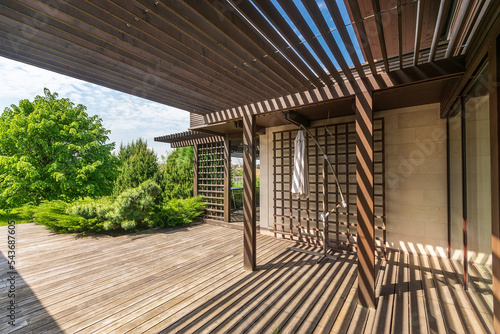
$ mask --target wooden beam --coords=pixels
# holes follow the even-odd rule
[[[419,54],[420,50],[420,45],[422,32],[423,12],[424,4],[424,0],[418,0],[417,9],[416,25],[415,34],[414,53],[413,66],[416,66],[418,63]]]
[[[255,128],[256,134],[263,135],[266,133],[266,129],[267,128],[256,125]],[[236,128],[240,128],[243,129],[243,120],[236,120],[238,121],[234,121],[234,125]]]
[[[375,251],[374,218],[374,198],[373,127],[372,92],[367,92],[363,94],[356,95],[354,104],[356,115],[356,152],[357,164],[356,162],[357,208],[358,240],[358,301],[363,307],[375,308]]]
[[[409,85],[435,79],[442,78],[460,76],[465,72],[464,61],[464,56],[441,60],[432,63],[426,63],[402,69],[376,75],[370,75],[363,79],[359,79],[352,83],[345,82],[346,92],[335,85],[318,88],[303,92],[233,108],[214,112],[204,116],[204,123],[206,125],[230,121],[241,117],[246,113],[257,115],[280,110],[293,109],[302,106],[339,98],[343,98],[354,95],[356,91],[379,90],[404,85]],[[370,82],[369,89],[366,88],[366,82]]]
[[[243,117],[243,163],[244,183],[243,187],[244,195],[243,205],[244,223],[244,269],[253,271],[256,267],[256,141],[256,133],[255,129],[256,123],[255,116],[246,114]]]
[[[500,204],[500,117],[499,113],[500,107],[500,35],[490,47],[488,52],[489,64],[490,93],[489,97],[490,131],[491,180],[492,236],[492,251],[493,295],[494,329],[495,333],[500,333],[500,214],[499,210]]]
[[[293,111],[286,111],[288,112],[283,112],[283,116],[285,120],[293,124],[300,126],[309,127],[310,125],[310,121],[304,117],[298,114]]]
[[[194,144],[193,147],[194,158],[193,165],[194,174],[193,177],[193,195],[194,197],[198,196],[198,173],[199,175],[198,168],[198,161],[199,157],[198,152],[198,144]]]
[[[224,140],[224,222],[231,222],[231,154],[230,150],[231,146],[230,140],[226,137]]]

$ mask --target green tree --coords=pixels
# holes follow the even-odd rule
[[[97,116],[89,116],[86,112],[86,107],[80,104],[76,105],[66,98],[59,98],[57,93],[51,93],[48,89],[44,89],[44,95],[35,97],[34,101],[22,100],[16,105],[6,108],[0,117],[0,208],[11,208],[26,204],[37,204],[44,200],[60,200],[67,201],[86,196],[94,197],[110,194],[116,177],[116,158],[111,154],[115,143],[107,144],[109,131],[102,126],[102,120]]]
[[[138,186],[142,183],[150,179],[155,180],[158,178],[159,166],[157,157],[153,150],[149,149],[145,140],[140,138],[126,145],[120,145],[120,150],[118,154],[118,157],[120,161],[119,175],[116,181],[114,191],[116,195],[126,189],[139,187]]]
[[[161,184],[163,191],[163,196],[166,201],[173,199],[185,199],[193,196],[193,179],[194,175],[193,166],[194,151],[192,146],[178,148],[168,155],[162,167],[161,176]]]

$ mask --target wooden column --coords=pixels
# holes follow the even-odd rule
[[[243,205],[244,221],[244,268],[248,270],[255,270],[256,266],[256,149],[256,137],[256,130],[255,115],[243,115],[243,163],[244,183],[243,187],[244,195]]]
[[[372,97],[371,91],[366,93],[356,95],[355,100],[356,126],[356,156],[357,160],[356,167],[357,200],[358,260],[358,301],[360,305],[371,308],[375,308],[375,253],[374,230],[374,202],[373,137],[373,120]]]
[[[500,35],[491,46],[488,53],[489,62],[490,92],[489,100],[490,106],[490,139],[491,161],[491,174],[492,226],[492,251],[493,293],[494,331],[500,334],[500,214],[499,210],[500,204],[500,133],[499,129],[500,125],[500,119],[499,115],[500,105],[500,63],[499,59],[500,51]]]
[[[224,141],[224,222],[231,222],[231,163],[230,142],[227,136]]]
[[[195,198],[198,194],[198,144],[194,144],[193,146],[194,156],[193,167],[194,171],[193,180],[193,195]]]

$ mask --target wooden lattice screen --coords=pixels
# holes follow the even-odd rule
[[[198,169],[198,194],[204,197],[206,205],[206,213],[205,217],[211,219],[220,220],[224,220],[224,193],[223,189],[224,185],[224,141],[212,143],[202,144],[198,145],[197,159]]]
[[[293,199],[291,195],[291,186],[293,170],[294,142],[298,130],[288,130],[273,133],[274,169],[274,236],[315,244],[322,244],[324,239],[324,227],[319,215],[324,212],[323,199],[329,211],[341,202],[333,174],[327,166],[327,178],[323,178],[323,170],[324,158],[312,139],[306,133],[309,162],[309,178],[311,194],[308,200]],[[341,249],[356,250],[357,231],[356,194],[356,141],[355,122],[345,123],[308,128],[309,130],[323,148],[337,173],[339,182],[347,203],[347,208],[340,208],[328,217],[327,245],[332,248]],[[386,237],[384,154],[384,119],[376,119],[374,123],[374,164],[375,234],[377,242],[377,248],[385,253]],[[328,191],[323,196],[323,183],[325,179]]]

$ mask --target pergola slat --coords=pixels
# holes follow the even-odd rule
[[[127,93],[134,93],[135,90],[141,96],[160,103],[165,103],[167,100],[170,105],[193,112],[203,114],[217,110],[215,107],[207,108],[206,99],[198,104],[194,100],[189,103],[184,103],[179,91],[173,90],[161,84],[155,87],[146,85],[143,79],[148,76],[148,72],[137,73],[137,71],[128,71],[129,69],[120,73],[116,73],[121,67],[113,65],[108,62],[103,62],[94,58],[88,54],[84,56],[89,60],[85,61],[75,62],[73,57],[67,54],[67,47],[63,45],[52,44],[52,48],[48,48],[35,43],[35,41],[45,43],[50,46],[52,42],[45,41],[40,37],[41,33],[35,35],[26,33],[29,39],[19,38],[14,41],[1,39],[4,45],[0,52],[0,54],[13,59],[21,58],[24,62],[48,69],[58,73],[62,73],[87,80],[91,82]],[[0,24],[0,31],[11,33],[19,30],[18,28],[10,27]],[[92,69],[96,73],[90,74]],[[119,77],[120,80],[112,79]],[[73,53],[77,56],[78,52]]]
[[[460,12],[458,13],[458,17],[456,22],[455,25],[451,31],[451,33],[449,41],[447,50],[445,54],[445,58],[447,58],[451,56],[455,53],[456,45],[456,44],[459,39],[459,35],[462,29],[462,26],[466,17],[466,14],[468,10],[470,2],[470,0],[465,0],[461,3]]]
[[[243,66],[244,63],[251,63],[254,57],[223,34],[212,24],[206,20],[198,13],[188,6],[173,0],[166,0],[155,5],[153,2],[145,1],[140,2],[149,12],[153,12],[157,15],[168,20],[177,27],[178,34],[182,36],[180,40],[191,48],[200,50],[201,57],[211,57],[217,61],[222,61],[226,60],[230,63],[230,67],[225,66],[226,70],[220,74],[224,76],[233,74],[237,76],[243,76],[250,75],[253,84],[262,87],[263,92],[270,94],[282,94],[288,91],[281,86],[282,80],[276,76],[270,77],[271,73],[262,63],[257,62],[251,66]],[[212,52],[216,54],[211,56]]]
[[[424,4],[423,5],[424,0],[418,0],[417,9],[416,27],[415,32],[414,55],[413,66],[416,66],[418,63],[420,48],[420,46],[422,30],[423,12]]]
[[[389,72],[388,58],[387,53],[385,39],[384,32],[381,15],[380,6],[379,0],[372,0],[372,7],[374,12],[374,16],[376,24],[379,42],[379,43],[381,50],[384,66],[386,72]]]
[[[303,4],[309,13],[311,17],[315,18],[314,22],[318,28],[322,36],[329,47],[332,53],[339,64],[344,74],[349,81],[354,81],[354,77],[351,71],[348,66],[346,61],[339,48],[331,32],[329,31],[330,29],[321,12],[319,8],[317,3],[305,0],[301,0]],[[360,67],[355,69],[362,71],[359,73],[364,73]]]
[[[344,81],[341,77],[338,71],[332,61],[326,53],[324,49],[316,38],[313,32],[305,20],[300,12],[294,4],[283,0],[278,0],[282,7],[290,18],[295,26],[299,29],[300,32],[324,65],[333,77],[337,83],[341,85]]]
[[[60,45],[59,50],[71,49],[85,55],[93,54],[93,58],[103,60],[111,64],[116,62],[115,67],[128,67],[128,71],[140,72],[143,80],[155,81],[153,84],[159,84],[160,80],[165,85],[177,90],[181,93],[189,93],[195,98],[213,102],[215,107],[235,103],[236,100],[230,100],[222,99],[216,91],[211,92],[207,89],[203,88],[196,82],[181,79],[173,68],[167,74],[167,68],[159,66],[160,62],[156,63],[150,60],[146,62],[135,54],[136,53],[117,48],[116,44],[120,44],[119,39],[113,38],[107,43],[102,41],[98,38],[75,28],[76,22],[71,22],[71,17],[66,17],[60,12],[57,18],[70,20],[67,24],[55,19],[51,25],[45,26],[43,31],[38,29],[35,36],[43,36],[44,38]],[[23,14],[31,15],[35,18],[38,12],[30,8],[18,4],[14,2],[9,2],[10,8],[0,6],[0,13],[8,13],[13,19],[6,19],[18,29],[28,29],[28,26],[22,22]],[[67,32],[73,32],[73,37],[71,45],[67,45],[64,37]],[[101,47],[95,47],[95,51],[91,49],[96,45]],[[123,57],[124,52],[129,57]],[[158,67],[164,70],[159,72]],[[145,70],[138,70],[142,68]]]
[[[181,32],[176,31],[176,27],[157,15],[151,12],[146,16],[144,12],[136,6],[125,2],[115,3],[103,0],[97,0],[90,3],[86,1],[73,2],[72,4],[83,10],[87,8],[91,9],[95,6],[99,6],[92,13],[98,17],[99,13],[103,16],[102,5],[108,6],[113,5],[113,12],[125,21],[128,15],[130,21],[137,17],[141,18],[134,24],[138,29],[127,29],[127,34],[133,37],[139,43],[148,45],[151,49],[156,50],[155,54],[159,57],[164,57],[175,63],[177,67],[180,67],[192,72],[198,77],[203,77],[222,87],[232,94],[251,100],[259,99],[264,97],[264,90],[243,80],[240,75],[222,76],[221,74],[231,67],[230,63],[214,56],[210,57],[208,52],[202,53],[201,46],[197,46],[197,50],[189,47],[183,42],[187,39],[180,38]],[[109,21],[109,18],[102,18]],[[191,46],[196,46],[193,42]],[[123,24],[125,30],[126,24]],[[113,25],[118,26],[114,22]]]
[[[277,30],[284,36],[285,35],[292,46],[307,63],[318,75],[325,84],[334,84],[330,77],[325,71],[320,63],[318,63],[314,57],[288,24],[271,2],[268,0],[256,0],[253,1],[272,23]]]
[[[402,69],[403,67],[403,43],[402,22],[402,11],[401,0],[397,0],[397,10],[398,30],[398,44],[399,64],[399,68]]]
[[[318,78],[318,74],[314,73],[305,61],[299,57],[295,51],[290,46],[291,43],[284,39],[275,29],[259,12],[249,1],[241,1],[233,4],[253,23],[268,39],[273,41],[274,45],[278,48],[280,52],[287,56],[293,63],[311,82],[313,84],[318,87],[324,85]]]
[[[337,3],[334,1],[325,1],[327,7],[334,21],[336,27],[346,48],[349,55],[357,71],[359,76],[363,78],[366,77],[365,72],[362,67],[354,46],[349,34],[345,25]]]
[[[356,1],[347,2],[351,12],[355,23],[355,27],[358,33],[360,41],[359,41],[362,48],[364,52],[365,57],[369,64],[372,75],[378,74],[377,73],[369,41],[367,35],[366,31],[361,14],[360,10],[359,5]]]
[[[249,69],[253,69],[259,73],[258,77],[275,91],[281,94],[287,92],[289,93],[297,90],[293,86],[279,75],[275,73],[277,67],[272,68],[270,63],[265,64],[261,61],[253,62],[253,59],[260,59],[263,55],[257,53],[256,48],[248,44],[244,44],[248,39],[234,31],[229,31],[231,26],[226,20],[221,20],[221,16],[214,12],[211,7],[200,1],[196,3],[196,10],[185,2],[181,2],[173,0],[169,0],[161,2],[156,6],[149,1],[139,0],[139,2],[145,6],[151,6],[156,7],[151,9],[159,13],[163,13],[167,11],[174,12],[180,29],[188,29],[192,31],[191,38],[193,38],[199,43],[206,43],[208,40],[222,50],[238,56],[239,59],[234,59],[233,67]],[[166,13],[162,15],[171,19],[172,14],[168,15]],[[210,17],[218,23],[211,21],[204,16]],[[241,38],[241,44],[238,44],[237,38]],[[226,27],[223,31],[222,27]]]
[[[199,9],[212,23],[216,24],[235,41],[246,47],[250,53],[254,49],[255,60],[263,62],[287,83],[293,86],[296,90],[300,90],[310,85],[309,81],[285,58],[276,49],[274,45],[272,45],[253,29],[249,28],[245,18],[240,15],[235,8],[231,6],[228,2],[216,3],[206,1],[204,2],[216,11],[212,12],[204,9],[204,5],[199,0],[191,0],[185,1]]]
[[[431,46],[429,55],[428,62],[430,62],[434,61],[436,55],[437,47],[441,35],[444,28],[444,26],[445,20],[443,15],[447,12],[450,4],[450,0],[441,0],[437,18]]]

